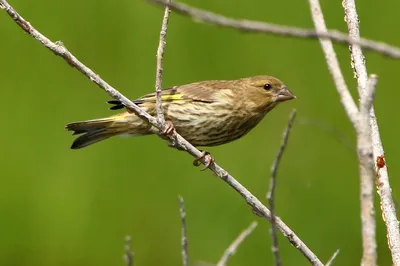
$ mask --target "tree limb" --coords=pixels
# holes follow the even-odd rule
[[[168,0],[147,0],[160,5],[167,6],[177,12],[190,17],[194,20],[216,25],[250,32],[265,33],[281,36],[292,37],[307,39],[315,39],[319,38],[328,40],[329,39],[340,44],[357,44],[365,49],[370,50],[395,59],[400,59],[400,48],[384,43],[362,38],[360,39],[355,39],[348,36],[348,35],[335,30],[325,31],[301,28],[297,27],[280,25],[258,21],[254,21],[241,19],[235,19],[227,17],[214,13],[196,8],[190,6],[182,3],[174,2],[168,3]]]
[[[375,167],[377,175],[378,192],[380,199],[383,219],[386,225],[389,248],[391,252],[393,264],[396,265],[400,265],[400,239],[399,222],[397,218],[395,205],[393,200],[391,187],[390,186],[388,173],[386,163],[381,169],[376,165]],[[366,89],[367,85],[367,71],[364,56],[361,49],[358,45],[351,45],[350,47],[353,69],[357,79],[359,94],[361,99],[369,100],[368,99],[371,92]],[[372,142],[372,149],[373,157],[376,158],[384,156],[384,151],[377,121],[373,106],[370,108],[366,107],[370,117],[369,120]],[[354,0],[344,0],[343,5],[345,12],[345,19],[348,25],[349,34],[353,38],[359,38],[360,36],[358,14],[357,16],[356,5]],[[375,86],[371,84],[373,91]]]

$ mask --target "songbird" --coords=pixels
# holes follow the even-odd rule
[[[260,122],[264,116],[278,104],[296,97],[280,80],[271,76],[256,76],[235,80],[222,80],[204,81],[173,87],[162,91],[162,106],[166,121],[171,121],[176,131],[194,146],[214,146],[224,144],[240,138],[246,134]],[[104,118],[71,123],[65,126],[67,130],[73,131],[73,135],[80,135],[72,144],[71,149],[79,149],[111,137],[118,135],[140,136],[160,133],[158,129],[140,118],[128,108],[125,112]],[[132,101],[152,116],[156,116],[156,97],[154,92]],[[121,102],[114,100],[108,102],[114,105],[110,110],[116,110],[126,108]]]

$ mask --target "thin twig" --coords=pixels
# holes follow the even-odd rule
[[[381,206],[383,219],[385,222],[387,230],[388,243],[394,265],[400,265],[400,239],[399,222],[397,218],[395,205],[393,199],[386,165],[379,169],[375,164],[376,171],[379,171],[378,193],[380,197]],[[367,94],[366,88],[367,84],[367,71],[364,56],[361,49],[358,45],[351,45],[350,48],[352,60],[352,64],[357,80],[360,98],[363,99],[363,95]],[[342,2],[345,12],[345,19],[347,23],[350,37],[355,38],[360,38],[359,22],[356,7],[355,0],[346,0]],[[384,151],[377,121],[373,106],[369,110],[371,132],[373,157],[377,158],[384,155]],[[369,98],[368,94],[365,98]],[[376,242],[375,244],[375,251],[376,249]]]
[[[241,232],[239,236],[235,239],[225,251],[223,255],[216,265],[217,266],[223,266],[227,265],[229,258],[235,254],[239,246],[253,231],[257,226],[259,224],[255,221],[253,221],[248,228],[247,228]]]
[[[26,32],[55,54],[65,59],[68,63],[86,76],[97,85],[108,93],[111,97],[120,101],[123,105],[131,110],[141,118],[159,129],[157,120],[146,112],[141,109],[130,100],[107,83],[70,53],[64,46],[55,43],[51,41],[33,27],[25,20],[8,4],[6,0],[0,0],[0,5],[19,26]],[[248,204],[260,215],[269,221],[271,221],[270,211],[265,205],[225,170],[215,163],[210,165],[209,169],[241,195]],[[297,249],[310,261],[312,265],[324,265],[317,257],[295,233],[277,216],[276,221],[277,227],[293,246]],[[186,151],[195,158],[202,158],[202,153],[177,133],[175,131],[170,138],[170,140],[174,146]],[[210,158],[206,156],[207,157],[200,160],[204,165],[208,164]]]
[[[339,249],[335,251],[335,252],[325,265],[326,266],[331,266],[333,262],[339,253],[340,251]]]
[[[196,8],[190,6],[182,3],[172,2],[170,3],[166,0],[148,0],[163,6],[169,5],[174,11],[190,17],[195,21],[198,22],[198,21],[215,25],[251,32],[266,33],[281,36],[309,39],[318,39],[316,38],[329,39],[340,44],[358,44],[363,48],[369,50],[391,57],[395,59],[400,59],[400,48],[383,43],[362,38],[360,39],[354,39],[345,34],[335,30],[325,31],[301,28],[297,27],[280,25],[258,21],[254,21],[241,19],[235,19],[227,17],[214,13]]]
[[[188,260],[188,243],[186,227],[186,214],[183,197],[179,195],[178,197],[180,206],[179,210],[181,219],[181,249],[183,264],[183,266],[187,266],[189,265]]]
[[[274,255],[275,263],[276,266],[282,265],[279,253],[277,231],[275,217],[275,197],[276,179],[279,165],[288,141],[289,136],[296,114],[296,110],[293,110],[290,115],[287,126],[283,134],[281,144],[275,159],[271,168],[271,174],[269,188],[266,198],[268,199],[271,215],[271,229],[272,247],[272,251]]]
[[[160,33],[159,44],[157,51],[157,58],[156,81],[155,85],[156,89],[156,103],[157,121],[160,128],[165,129],[165,120],[163,112],[162,101],[162,85],[163,63],[163,59],[166,43],[166,37],[168,26],[169,19],[169,15],[171,11],[169,7],[166,5]],[[167,1],[170,2],[170,0]]]
[[[131,250],[131,240],[132,240],[131,236],[126,236],[125,239],[125,248],[124,259],[126,266],[133,266],[134,264],[134,254]]]

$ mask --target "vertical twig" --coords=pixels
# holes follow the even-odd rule
[[[329,260],[325,265],[326,266],[331,266],[333,262],[339,253],[340,251],[339,249],[335,251],[335,252]]]
[[[266,196],[268,200],[271,214],[271,229],[272,247],[272,251],[274,255],[275,263],[276,266],[281,266],[281,261],[279,253],[278,242],[276,221],[275,210],[275,196],[276,180],[278,168],[284,151],[286,147],[291,129],[296,115],[296,110],[293,110],[290,115],[287,126],[283,134],[281,144],[275,159],[271,168],[271,174],[269,188],[268,192]]]
[[[228,261],[231,256],[235,254],[239,246],[245,239],[245,238],[249,236],[257,226],[259,224],[255,221],[253,221],[248,228],[247,228],[240,233],[240,234],[231,244],[225,251],[223,255],[216,265],[217,266],[226,266]]]
[[[169,17],[171,10],[169,6],[166,5],[160,33],[159,45],[157,51],[157,60],[156,81],[155,85],[156,89],[156,103],[157,121],[160,128],[164,129],[165,125],[165,120],[163,112],[162,103],[162,85],[163,63],[163,59],[166,43],[166,36],[168,27]]]
[[[134,254],[131,250],[131,240],[132,240],[131,236],[126,236],[125,239],[125,248],[124,259],[126,266],[133,266],[134,264]]]
[[[380,198],[383,219],[386,225],[387,231],[388,242],[392,257],[392,260],[395,265],[400,265],[400,238],[399,223],[397,218],[395,205],[393,199],[386,164],[379,171],[378,193]],[[367,72],[364,55],[359,45],[354,45],[350,45],[352,65],[357,81],[360,98],[368,92],[366,92],[367,80]],[[354,0],[344,0],[343,5],[345,12],[345,20],[348,26],[349,37],[356,40],[360,39],[360,35],[358,15],[356,9],[356,5]],[[377,121],[373,106],[368,111],[370,116],[369,121],[371,132],[373,157],[377,158],[384,155],[384,151]],[[379,169],[375,166],[377,171]]]
[[[181,249],[183,264],[183,266],[187,266],[189,265],[188,260],[188,242],[186,228],[186,214],[183,197],[179,195],[178,197],[180,205],[179,212],[180,210],[181,224]]]
[[[374,203],[374,163],[372,151],[372,145],[371,130],[369,120],[369,112],[371,108],[377,80],[375,75],[372,74],[366,85],[366,93],[361,96],[360,103],[359,121],[357,127],[357,146],[359,162],[360,180],[360,194],[361,214],[363,251],[361,265],[368,266],[375,266],[377,261],[376,244],[376,229]]]

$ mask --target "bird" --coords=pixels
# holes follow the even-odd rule
[[[215,80],[203,81],[172,87],[161,91],[162,106],[165,119],[173,125],[173,129],[193,145],[206,147],[221,145],[241,138],[257,125],[265,116],[269,112],[280,103],[297,98],[279,79],[271,76],[260,75],[233,80]],[[70,123],[66,125],[66,130],[73,131],[73,135],[79,135],[72,143],[71,149],[79,149],[117,135],[126,136],[140,136],[163,133],[156,127],[139,117],[131,110],[127,108],[118,100],[112,100],[107,103],[114,105],[109,109],[114,110],[125,109],[125,112],[103,118]],[[156,93],[150,93],[132,101],[137,105],[152,116],[156,116]]]

